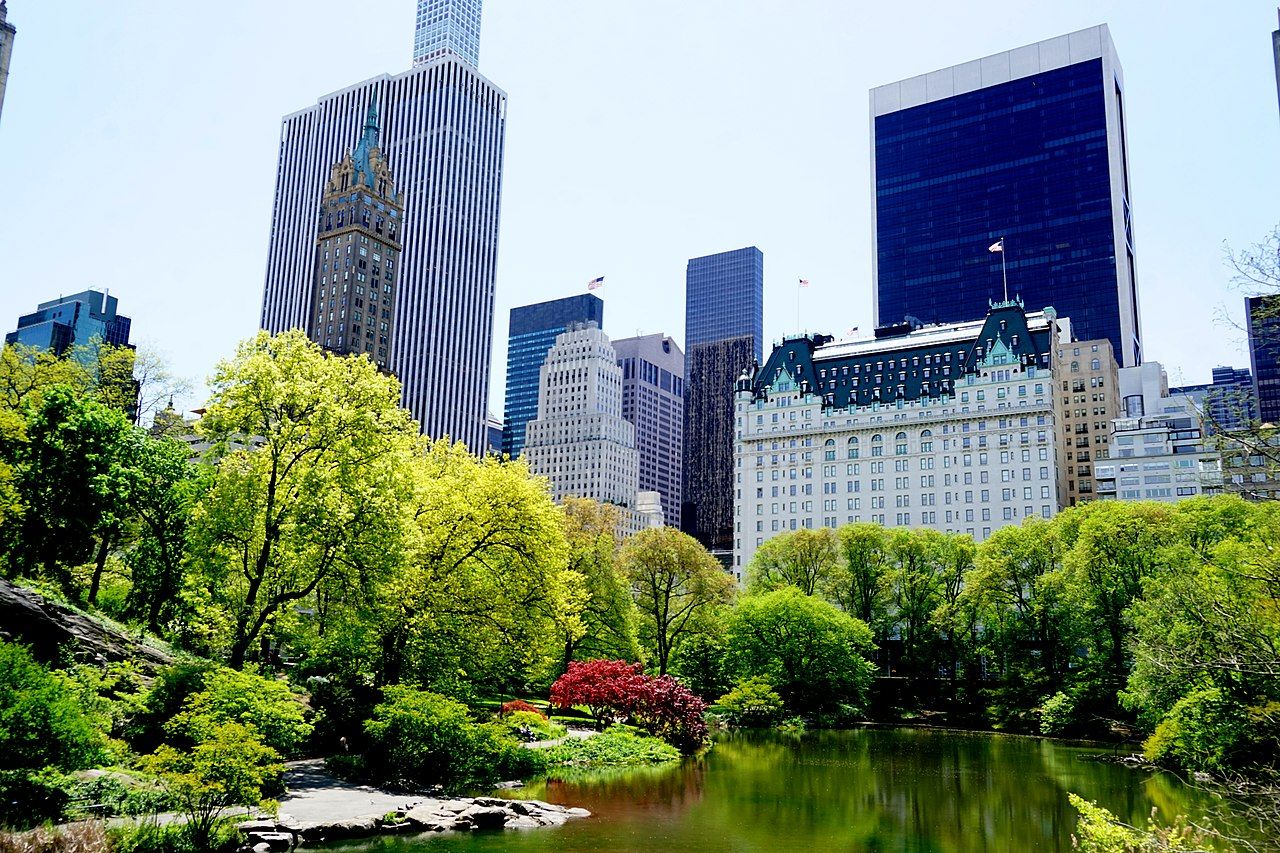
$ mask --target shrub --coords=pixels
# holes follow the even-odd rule
[[[1250,723],[1247,711],[1216,687],[1193,691],[1177,701],[1144,744],[1144,752],[1149,760],[1189,770],[1222,771],[1235,765],[1234,759],[1250,739]]]
[[[717,703],[723,710],[723,716],[730,725],[752,728],[764,728],[773,726],[780,719],[784,707],[781,697],[776,693],[767,679],[756,677],[739,682],[731,691],[720,698]]]
[[[153,784],[129,784],[130,780],[109,774],[73,783],[70,789],[70,795],[74,803],[94,806],[91,817],[132,816],[155,814],[173,809],[173,803],[164,790]]]
[[[498,712],[499,716],[506,716],[513,713],[519,712],[532,713],[546,719],[547,715],[540,709],[528,701],[517,699],[501,704]]]
[[[678,760],[680,756],[679,751],[661,739],[636,734],[614,725],[598,735],[586,738],[574,738],[545,751],[548,762],[554,766],[587,767],[607,767],[630,766],[661,763]]]
[[[126,726],[125,737],[136,752],[149,754],[166,741],[165,726],[171,719],[181,712],[190,696],[204,689],[206,677],[217,668],[215,664],[203,661],[184,661],[161,670],[151,688],[143,699],[142,708]]]
[[[533,736],[529,740],[548,740],[563,737],[567,734],[567,727],[551,721],[537,713],[526,711],[514,711],[502,717],[499,722],[505,732],[513,736],[522,737],[526,731]]]
[[[705,718],[706,704],[672,676],[664,675],[656,678],[644,678],[639,685],[629,710],[632,721],[645,732],[662,738],[668,743],[685,753],[693,753],[707,744],[708,734]]]
[[[111,853],[208,853],[212,851],[224,851],[230,853],[239,847],[240,835],[237,829],[235,818],[224,818],[215,823],[204,842],[197,842],[190,827],[179,823],[158,824],[153,821],[142,821],[137,823],[113,825],[106,828]],[[89,848],[96,851],[103,848]]]
[[[332,676],[328,678],[314,678],[310,680],[310,706],[316,713],[310,742],[311,748],[320,754],[338,752],[358,752],[364,749],[364,723],[370,716],[380,697],[380,691],[357,677]]]
[[[45,826],[25,833],[0,833],[0,853],[94,853],[110,849],[105,825],[100,822],[83,822],[72,826],[62,827]]]
[[[376,781],[412,786],[441,785],[448,789],[457,789],[527,775],[541,767],[541,757],[533,750],[524,749],[497,725],[477,725],[471,721],[466,706],[438,694],[400,686],[387,689],[383,702],[378,705],[364,727],[370,744],[365,759],[366,770]]]
[[[598,728],[602,728],[607,717],[627,714],[644,676],[641,666],[618,660],[592,660],[585,662],[571,661],[567,671],[552,685],[550,699],[553,706],[563,708],[582,704],[588,708]]]
[[[183,711],[171,720],[165,729],[180,742],[201,743],[217,728],[228,722],[234,722],[253,727],[264,744],[284,755],[291,755],[311,732],[312,727],[305,719],[303,707],[285,683],[253,674],[223,668],[207,674],[203,689],[187,698]]]
[[[74,687],[64,677],[41,666],[25,647],[0,641],[0,771],[53,767],[64,770],[89,768],[107,759],[105,736],[93,719],[84,712]]]
[[[0,827],[25,829],[47,821],[59,821],[65,816],[73,780],[56,770],[49,768],[38,770],[0,770]]]
[[[1040,726],[1041,733],[1052,736],[1066,733],[1076,726],[1076,700],[1071,694],[1060,691],[1044,701],[1039,708]]]

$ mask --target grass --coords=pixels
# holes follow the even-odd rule
[[[546,751],[546,758],[552,767],[592,768],[599,767],[625,767],[649,765],[678,761],[681,757],[679,751],[661,739],[637,734],[622,727],[614,726],[595,736],[582,739],[571,739]]]

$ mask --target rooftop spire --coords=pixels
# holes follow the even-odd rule
[[[352,155],[355,169],[355,177],[356,183],[363,183],[368,186],[373,187],[373,174],[370,159],[373,150],[379,148],[379,119],[376,93],[372,96],[368,108],[363,133]]]

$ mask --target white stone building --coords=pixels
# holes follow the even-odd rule
[[[745,376],[736,384],[736,478],[734,570],[740,579],[758,546],[781,531],[864,522],[965,533],[982,542],[995,530],[1031,516],[1050,518],[1061,505],[1057,452],[1058,397],[1054,393],[1057,342],[1069,336],[1068,325],[1050,309],[1028,315],[1018,301],[993,304],[986,320],[915,328],[905,325],[877,329],[874,338],[844,341],[821,335],[791,338],[778,345],[754,378]]]
[[[661,501],[649,493],[639,493],[639,455],[635,444],[635,426],[622,417],[623,370],[608,337],[593,322],[575,325],[557,337],[540,370],[537,417],[527,423],[523,456],[533,473],[548,478],[553,499],[558,502],[568,496],[584,497],[625,508],[622,533],[627,534],[653,525],[650,515],[656,502],[657,524],[661,525]]]

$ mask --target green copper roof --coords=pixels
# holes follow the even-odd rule
[[[355,169],[355,182],[370,187],[374,187],[374,177],[370,159],[373,150],[379,147],[379,119],[376,95],[370,100],[363,132],[352,156]]]

